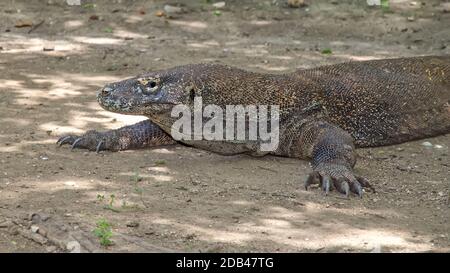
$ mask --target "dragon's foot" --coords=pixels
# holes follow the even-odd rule
[[[58,145],[61,146],[65,144],[71,145],[71,149],[77,148],[86,149],[93,151],[99,152],[103,150],[107,150],[110,143],[109,142],[105,134],[94,130],[89,130],[85,134],[81,136],[73,135],[67,135],[60,138],[57,142]]]
[[[354,175],[352,169],[344,165],[328,163],[319,164],[309,176],[305,182],[305,189],[308,190],[309,186],[313,184],[319,184],[321,188],[327,196],[330,190],[335,189],[346,196],[348,198],[350,192],[354,193],[361,197],[363,193],[363,188],[369,188],[373,193],[375,190],[370,184],[367,179],[359,176]]]

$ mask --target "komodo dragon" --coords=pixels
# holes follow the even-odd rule
[[[279,147],[268,154],[311,160],[313,170],[305,182],[306,190],[312,183],[319,183],[322,190],[327,193],[333,188],[348,197],[350,191],[362,197],[363,187],[374,189],[367,180],[354,174],[353,169],[356,162],[355,147],[373,147],[400,143],[416,139],[450,133],[450,56],[427,56],[344,63],[309,69],[300,69],[288,74],[279,75],[254,73],[231,67],[217,64],[197,64],[180,66],[165,70],[145,73],[139,76],[114,83],[108,84],[99,91],[97,100],[104,109],[122,114],[145,115],[148,119],[132,125],[104,132],[91,130],[80,136],[70,135],[59,138],[58,145],[71,144],[73,148],[83,148],[95,151],[106,150],[114,151],[165,145],[180,142],[191,146],[225,154],[252,153],[258,152],[254,145],[229,141],[200,140],[186,141],[175,141],[171,136],[171,127],[174,121],[170,111],[175,105],[184,104],[192,108],[195,97],[201,96],[203,104],[228,105],[279,105]]]

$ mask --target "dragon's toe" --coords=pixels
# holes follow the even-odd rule
[[[355,176],[350,168],[340,165],[329,164],[325,164],[318,167],[310,174],[305,182],[305,188],[307,191],[312,184],[319,184],[321,188],[327,196],[331,190],[335,189],[339,192],[344,195],[348,198],[350,193],[351,192],[358,195],[361,198],[363,194],[363,188],[368,188],[375,192],[374,188],[370,184],[365,178],[359,176]]]
[[[81,136],[73,135],[67,135],[60,138],[56,143],[60,146],[67,144],[71,146],[71,150],[76,149],[87,149],[91,151],[96,151],[97,153],[107,148],[105,144],[105,137],[102,133],[92,130]]]

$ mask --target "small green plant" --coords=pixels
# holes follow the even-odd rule
[[[113,194],[111,194],[109,198],[109,200],[107,204],[105,204],[103,208],[109,210],[113,211],[114,212],[120,212],[120,210],[115,208],[114,209],[115,195]],[[104,204],[105,202],[105,195],[97,194],[97,199],[99,202]]]
[[[221,16],[222,15],[221,11],[217,10],[216,10],[212,13],[216,16]]]
[[[141,201],[144,207],[146,208],[148,207],[143,198],[143,195],[144,189],[138,186],[138,184],[144,179],[138,174],[140,173],[136,172],[135,173],[132,179],[133,179],[134,183],[134,192],[138,194]],[[161,165],[165,164],[165,161],[163,160],[159,160],[155,161],[156,166],[157,165]],[[137,207],[136,205],[135,207]]]
[[[132,180],[136,183],[137,183],[143,180],[144,179],[140,176],[138,172],[135,172],[132,178]]]
[[[109,27],[105,27],[107,28],[104,28],[104,32],[111,33],[113,32],[113,29]]]
[[[387,11],[389,11],[390,7],[389,6],[389,0],[382,0],[380,1],[382,10]]]
[[[86,9],[91,9],[96,7],[96,4],[90,3],[85,3],[87,4],[83,4],[82,7]]]
[[[137,186],[134,188],[134,190],[136,193],[141,195],[143,193],[143,189]]]
[[[322,50],[321,53],[325,55],[329,55],[332,54],[332,50],[330,48],[326,48]]]
[[[107,205],[103,208],[110,210],[114,212],[120,212],[120,210],[115,208],[114,207],[115,196],[116,195],[112,194],[111,193],[108,205]]]
[[[166,161],[164,160],[156,160],[155,163],[157,165],[165,165],[166,163]]]
[[[115,199],[115,195],[113,194],[111,194],[110,197],[109,207],[113,207],[113,204]]]
[[[97,194],[97,199],[99,202],[103,202],[105,197],[104,196],[104,195]]]
[[[105,247],[113,245],[113,241],[111,239],[113,234],[112,231],[112,226],[109,222],[104,219],[102,219],[98,221],[96,225],[96,229],[94,229],[94,235],[98,237],[100,241],[100,244]]]

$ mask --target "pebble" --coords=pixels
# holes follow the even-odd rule
[[[430,142],[426,141],[424,143],[423,141],[421,145],[427,147],[431,147],[434,145]]]
[[[212,5],[214,7],[218,9],[224,8],[226,4],[225,2],[221,1],[222,2],[217,2]]]
[[[288,6],[292,8],[298,8],[304,6],[305,6],[305,1],[303,0],[288,0],[287,3],[288,1]]]
[[[135,221],[129,221],[131,222],[127,222],[126,225],[128,227],[137,227],[139,226],[139,222]]]
[[[30,228],[33,233],[37,233],[39,231],[39,227],[35,225],[32,225]]]
[[[52,253],[56,251],[57,249],[57,247],[55,246],[48,246],[47,248],[46,246],[46,251],[50,253]]]
[[[81,4],[81,0],[66,0],[67,5],[72,6],[80,6]]]
[[[436,144],[435,146],[434,144],[434,148],[438,149],[442,149],[444,147],[441,145]]]
[[[75,241],[69,241],[66,245],[66,249],[72,253],[81,253],[81,246],[79,242]]]
[[[164,7],[164,11],[168,14],[181,13],[183,12],[183,9],[180,7],[173,6],[169,5],[165,5]]]
[[[370,6],[377,6],[381,5],[381,1],[379,0],[367,0],[367,5]]]

